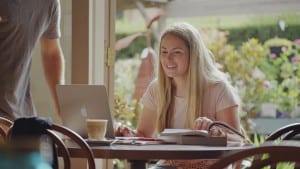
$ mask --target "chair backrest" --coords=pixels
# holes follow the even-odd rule
[[[71,159],[70,154],[67,147],[64,143],[62,139],[53,131],[51,129],[47,129],[47,134],[50,136],[57,147],[61,156],[62,156],[64,164],[64,169],[71,169]]]
[[[266,141],[276,140],[277,139],[281,138],[283,140],[289,140],[293,138],[295,136],[299,134],[300,134],[300,123],[294,123],[287,125],[280,128],[270,134],[266,139]]]
[[[57,148],[58,152],[55,151],[55,155],[57,155],[57,153],[62,156],[62,157],[64,161],[64,169],[68,169],[71,168],[70,151],[69,153],[68,147],[65,140],[64,141],[65,136],[66,136],[74,142],[80,147],[87,158],[89,167],[89,169],[93,169],[97,168],[95,166],[94,155],[90,147],[82,137],[70,129],[66,127],[56,124],[52,123],[50,127],[46,129],[45,133],[51,137],[53,141]],[[8,140],[9,141],[11,140],[11,136],[15,133],[12,132],[13,128],[14,127],[11,127],[7,134]],[[30,131],[35,127],[31,126],[27,130],[26,128],[25,133]],[[25,124],[28,125],[32,124],[32,121],[28,122]],[[33,119],[29,118],[29,120],[39,120],[40,121],[42,119]],[[23,131],[20,133],[22,134],[25,132]],[[36,128],[34,132],[38,132],[36,130]],[[24,118],[26,122],[26,120],[28,119]],[[62,137],[60,136],[63,135]]]
[[[14,122],[6,118],[2,117],[0,117],[0,124],[5,126],[10,127],[13,123]]]
[[[20,140],[24,141],[30,140],[40,145],[40,153],[43,158],[50,164],[51,164],[52,168],[57,169],[59,168],[57,150],[59,150],[64,161],[64,169],[71,169],[70,154],[67,147],[63,141],[51,128],[52,124],[49,119],[42,118],[36,117],[23,117],[15,120],[7,133],[7,142],[9,143],[20,142]]]
[[[271,166],[284,162],[291,162],[296,164],[297,167],[300,163],[300,157],[299,159],[300,150],[300,146],[284,145],[262,145],[262,146],[251,148],[234,153],[230,153],[221,158],[215,163],[211,166],[210,165],[210,169],[220,169],[225,168],[232,164],[240,162],[245,159],[250,159],[257,156],[262,157],[264,157],[259,159],[261,160],[257,160],[257,158],[253,158],[256,160],[247,168],[250,169],[260,169],[266,166]]]
[[[296,135],[300,134],[300,123],[293,123],[284,126],[276,130],[269,135],[265,140],[266,141],[272,141],[280,139],[283,140],[289,140],[293,139]],[[256,160],[253,160],[253,163],[256,163],[261,157],[260,158],[259,156],[254,159]],[[275,169],[276,167],[275,165],[271,165],[270,168],[271,169]]]
[[[6,132],[5,129],[3,129],[0,125],[0,139],[2,143],[4,139],[5,141],[6,136]]]
[[[0,117],[0,136],[2,143],[5,139],[6,140],[8,130],[13,124],[14,123],[10,120],[3,117]]]
[[[60,133],[66,136],[67,136],[79,146],[87,158],[89,167],[89,169],[94,169],[96,168],[95,165],[94,155],[90,147],[82,137],[78,134],[72,130],[66,127],[56,124],[52,124],[52,130]]]

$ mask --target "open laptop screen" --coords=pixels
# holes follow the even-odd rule
[[[114,133],[113,122],[109,104],[108,97],[106,89],[104,85],[99,85],[77,84],[70,84],[66,85],[57,85],[56,89],[58,97],[60,112],[61,112],[63,125],[73,130],[83,137],[83,138],[87,138],[87,132],[85,119],[89,118],[94,119],[107,119],[108,123],[106,135],[106,138],[110,139],[114,139]]]

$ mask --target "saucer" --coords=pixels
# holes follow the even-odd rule
[[[97,140],[85,139],[86,142],[91,146],[106,146],[110,145],[113,141],[114,140],[107,140],[109,139],[101,140]]]

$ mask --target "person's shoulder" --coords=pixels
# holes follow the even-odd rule
[[[220,90],[224,89],[228,87],[228,83],[222,80],[221,80],[214,82],[208,85],[208,87],[212,90]]]
[[[226,93],[230,94],[228,93],[234,94],[236,91],[236,89],[231,85],[229,81],[221,80],[216,82],[215,82],[209,85],[207,89],[208,89],[207,91],[211,93],[213,93],[217,95],[221,94],[222,95]]]
[[[55,8],[60,7],[60,0],[48,0],[48,2],[50,6],[54,6]]]
[[[145,93],[147,94],[145,95],[149,95],[149,94],[154,97],[155,96],[157,95],[158,91],[158,83],[156,79],[155,79],[151,81],[148,86]]]
[[[60,4],[60,0],[47,0],[53,3]]]
[[[158,87],[158,83],[157,79],[152,80],[149,84],[148,87],[148,88],[152,88],[153,89]]]

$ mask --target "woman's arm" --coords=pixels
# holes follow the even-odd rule
[[[116,136],[129,136],[148,137],[152,137],[155,131],[156,125],[157,113],[154,111],[153,111],[146,107],[144,107],[138,122],[137,130],[135,131],[125,126],[121,126],[117,127],[117,129],[115,133]]]
[[[221,121],[225,123],[238,130],[239,131],[241,131],[240,119],[238,113],[238,108],[237,106],[233,106],[222,110],[218,112],[216,112],[216,119],[217,121]]]
[[[146,107],[144,107],[138,123],[137,130],[137,136],[150,137],[152,137],[154,134],[156,128],[157,122],[157,112],[153,111]]]
[[[238,131],[242,132],[240,122],[237,109],[238,110],[237,106],[233,106],[222,110],[218,112],[216,112],[216,121],[220,121],[225,123],[236,129]],[[206,117],[200,117],[196,119],[195,125],[195,129],[204,130],[208,130],[209,126],[214,122],[212,120]],[[219,130],[217,131],[212,131],[212,133],[216,133],[218,135],[227,135],[228,140],[233,141],[240,141],[243,139],[242,138],[233,133],[228,130],[224,128],[224,129],[217,128],[213,128],[213,130]]]

